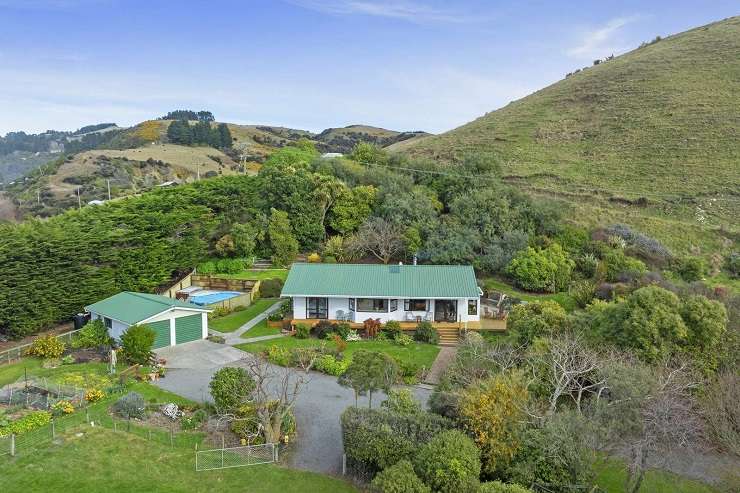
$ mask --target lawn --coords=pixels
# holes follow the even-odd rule
[[[401,361],[411,362],[420,367],[430,368],[440,349],[437,345],[414,343],[406,347],[401,346],[391,341],[379,341],[371,340],[365,341],[348,342],[344,354],[350,358],[355,351],[362,349],[384,353]],[[322,341],[314,338],[300,339],[293,337],[284,337],[284,338],[241,344],[234,346],[240,349],[252,353],[259,353],[265,351],[273,345],[288,349],[300,347],[317,347],[322,344],[333,345],[333,342]]]
[[[557,302],[567,311],[573,311],[576,307],[575,301],[568,293],[564,292],[549,294],[541,294],[522,291],[499,279],[490,277],[482,279],[484,287],[488,290],[493,290],[505,293],[509,296],[518,298],[524,301],[533,302],[547,300],[552,300]]]
[[[209,327],[220,332],[233,332],[263,312],[279,300],[273,298],[257,299],[244,310],[235,312],[209,321]]]
[[[62,365],[56,368],[42,368],[40,359],[28,357],[21,360],[15,363],[0,366],[0,386],[6,385],[15,381],[27,374],[30,377],[45,377],[55,382],[64,383],[60,381],[66,376],[68,377],[75,374],[92,374],[96,376],[103,376],[107,374],[107,363],[84,363],[68,365]]]
[[[32,454],[25,454],[14,459],[0,460],[0,471],[4,493],[24,493],[68,490],[82,493],[104,491],[115,493],[166,491],[170,493],[185,492],[275,492],[355,492],[354,488],[341,480],[309,472],[293,470],[273,465],[262,465],[201,472],[195,472],[193,448],[187,447],[170,447],[124,432],[115,432],[99,427],[93,428],[85,426],[82,438],[71,433],[65,434],[59,444],[52,444]]]
[[[262,280],[278,278],[284,281],[286,280],[288,273],[288,269],[272,268],[274,269],[258,270],[247,270],[234,274],[218,274],[219,277],[230,279]]]
[[[277,335],[281,333],[281,329],[277,328],[269,327],[266,320],[262,320],[262,321],[248,331],[242,334],[242,338],[248,338],[264,336],[273,335]]]
[[[666,471],[650,470],[646,474],[640,489],[640,493],[716,493],[717,490],[706,484],[679,476]],[[611,459],[596,465],[596,482],[601,489],[607,493],[623,493],[627,474],[625,464],[618,460]]]

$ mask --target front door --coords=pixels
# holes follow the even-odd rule
[[[457,322],[457,317],[456,309],[457,307],[457,300],[435,300],[434,318],[435,322]]]
[[[309,297],[307,300],[307,319],[328,319],[328,298]]]

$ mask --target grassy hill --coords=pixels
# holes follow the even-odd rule
[[[740,17],[734,17],[660,40],[574,74],[554,84],[447,133],[396,144],[392,149],[414,156],[430,157],[454,163],[469,153],[489,153],[499,159],[506,180],[534,194],[563,200],[575,220],[585,223],[625,222],[653,234],[677,250],[701,249],[707,251],[726,249],[731,241],[737,241],[740,210],[740,32]]]

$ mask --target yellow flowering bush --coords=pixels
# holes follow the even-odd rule
[[[52,410],[58,413],[66,414],[70,414],[74,412],[74,407],[70,401],[64,400],[60,400],[51,406]]]
[[[86,392],[85,396],[85,400],[91,403],[100,401],[100,400],[104,398],[105,395],[103,391],[99,389],[91,389]]]

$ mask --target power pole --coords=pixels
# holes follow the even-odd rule
[[[197,166],[197,181],[201,180],[200,179],[200,163],[198,163]]]
[[[111,200],[111,194],[110,183],[110,179],[107,179],[107,184],[108,200]]]
[[[81,209],[81,202],[80,191],[80,187],[77,187],[77,192],[78,204],[78,208]]]

